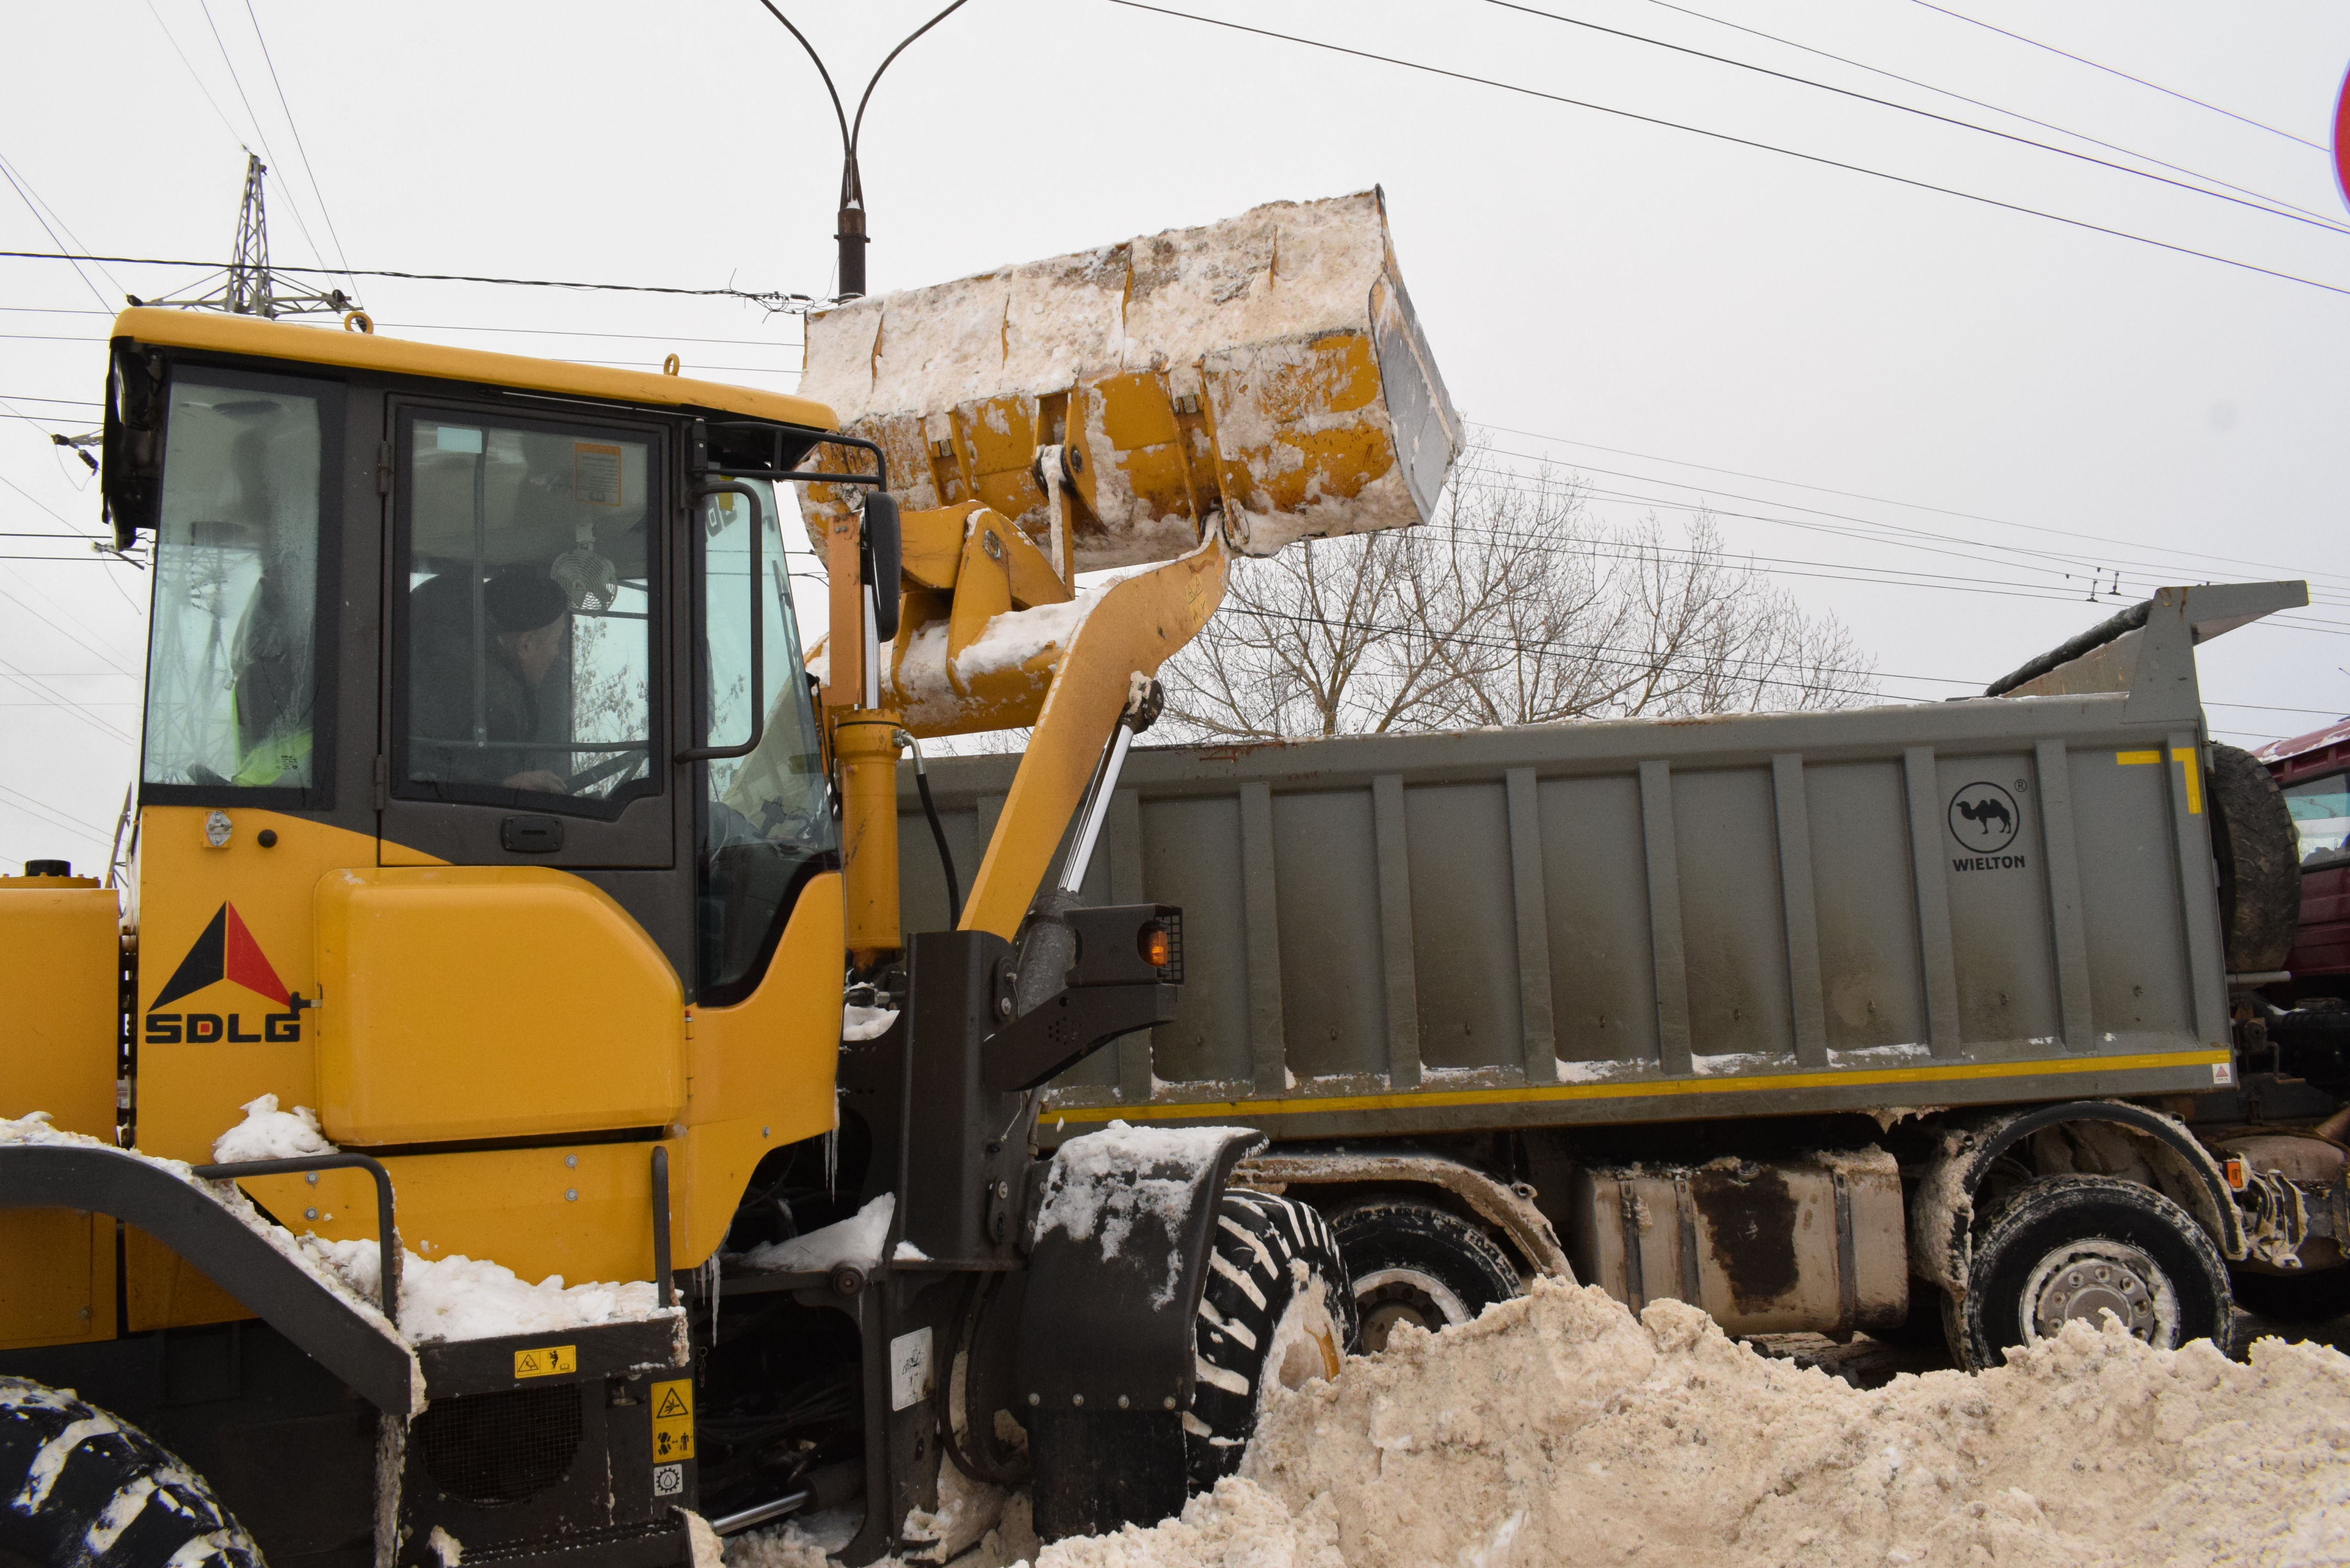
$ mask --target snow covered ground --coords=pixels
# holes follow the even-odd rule
[[[1703,1315],[1676,1302],[1656,1303],[1637,1319],[1601,1291],[1548,1282],[1441,1336],[1399,1329],[1383,1355],[1351,1359],[1339,1378],[1278,1397],[1241,1473],[1157,1528],[1054,1543],[1035,1555],[1037,1568],[1556,1568],[1632,1563],[1682,1568],[2169,1568],[2238,1563],[2288,1568],[2350,1563],[2350,1358],[2325,1345],[2261,1340],[2237,1363],[2202,1341],[2169,1353],[2078,1324],[1981,1376],[1935,1371],[1868,1390],[1733,1343]],[[729,1543],[734,1568],[820,1568],[820,1544],[802,1532],[775,1532]],[[1010,1513],[968,1563],[1007,1563],[1031,1550]]]

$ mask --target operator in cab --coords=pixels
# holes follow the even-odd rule
[[[483,623],[476,637],[473,587],[463,573],[442,573],[412,589],[411,607],[414,659],[410,712],[411,754],[417,773],[446,781],[496,784],[538,793],[568,794],[565,778],[543,764],[560,748],[543,757],[523,744],[548,739],[548,677],[563,659],[569,632],[570,603],[566,592],[537,566],[499,568],[480,585]]]

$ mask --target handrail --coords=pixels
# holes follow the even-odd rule
[[[191,1173],[201,1179],[234,1181],[246,1177],[303,1173],[337,1168],[364,1168],[376,1184],[380,1238],[380,1309],[386,1320],[397,1327],[400,1249],[396,1230],[393,1189],[389,1170],[373,1158],[355,1153],[340,1152],[326,1155],[193,1166]]]
[[[650,1165],[653,1219],[653,1274],[658,1309],[665,1310],[674,1304],[671,1280],[671,1243],[669,1194],[669,1159],[667,1147],[657,1145],[651,1151]]]

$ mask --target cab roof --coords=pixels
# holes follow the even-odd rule
[[[835,431],[838,423],[831,408],[812,400],[691,378],[454,348],[215,311],[134,306],[118,315],[110,336],[119,341],[475,383],[608,400],[632,404],[711,410],[816,430]]]

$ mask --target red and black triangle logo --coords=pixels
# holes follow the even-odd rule
[[[223,980],[234,981],[283,1007],[290,1005],[289,993],[232,903],[223,903],[150,1007],[151,1012]]]

